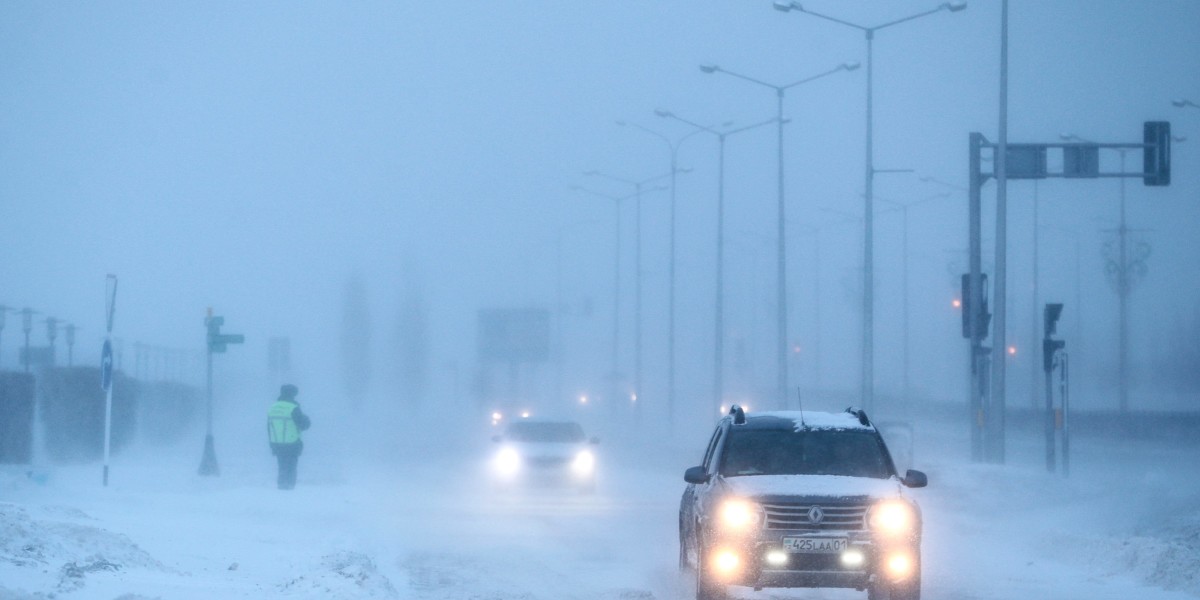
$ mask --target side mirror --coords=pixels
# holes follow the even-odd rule
[[[927,477],[925,473],[921,471],[909,469],[906,473],[902,481],[905,486],[912,488],[919,488],[926,487],[928,483]]]
[[[491,439],[493,442],[498,443],[502,441],[502,436],[500,435],[493,435]]]
[[[694,484],[702,484],[706,483],[710,480],[710,476],[706,471],[703,466],[696,466],[686,469],[684,479],[687,483]]]
[[[597,445],[600,443],[600,439],[597,437],[592,437],[589,439],[589,443],[593,445]]]

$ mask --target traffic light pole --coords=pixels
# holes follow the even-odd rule
[[[981,262],[982,255],[981,188],[989,177],[997,177],[1000,190],[997,206],[996,289],[996,321],[994,347],[1003,349],[1005,320],[1004,285],[1004,222],[1003,183],[1011,179],[1033,179],[1055,178],[1078,179],[1111,178],[1141,178],[1146,186],[1165,186],[1170,184],[1170,123],[1160,121],[1144,122],[1142,143],[1032,143],[1010,144],[1005,140],[998,144],[990,142],[980,133],[969,133],[969,274],[963,301],[967,323],[963,334],[970,339],[970,396],[968,400],[972,460],[1004,463],[1005,395],[1004,379],[1003,351],[999,358],[992,357],[991,349],[983,346],[989,327]],[[1126,172],[1123,163],[1119,172],[1100,172],[1099,149],[1125,150],[1143,149],[1143,168],[1137,172]],[[991,149],[997,169],[993,174],[981,172],[982,152],[984,148]],[[1051,149],[1062,152],[1061,172],[1048,172],[1047,151]],[[988,382],[989,370],[993,380]]]
[[[219,329],[224,323],[224,317],[214,316],[210,307],[204,323],[207,331],[206,342],[207,357],[206,368],[206,431],[204,451],[201,463],[198,471],[201,476],[219,476],[219,468],[216,456],[213,435],[213,401],[212,366],[214,353],[224,353],[228,344],[240,344],[244,342],[244,336],[240,334],[222,334]]]
[[[1055,431],[1057,427],[1057,420],[1053,405],[1053,372],[1056,365],[1056,354],[1065,347],[1065,341],[1051,339],[1054,333],[1063,308],[1062,303],[1049,303],[1044,306],[1043,327],[1043,364],[1045,388],[1045,406],[1044,423],[1046,447],[1046,467],[1048,472],[1053,472],[1056,468],[1055,445]]]
[[[206,352],[206,433],[202,460],[198,472],[202,476],[219,476],[219,468],[215,452],[212,423],[213,419],[212,360],[213,353],[210,344]]]
[[[987,141],[980,133],[971,133],[969,139],[970,148],[969,201],[969,259],[968,292],[963,299],[963,309],[966,313],[970,343],[969,361],[970,389],[968,422],[970,430],[971,460],[978,462],[983,460],[983,428],[986,422],[984,395],[986,391],[986,357],[982,343],[986,333],[980,322],[983,314],[982,267],[982,220],[981,189],[986,179],[981,172],[981,148]]]

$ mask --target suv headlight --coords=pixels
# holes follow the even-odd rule
[[[899,500],[886,500],[875,505],[868,514],[868,524],[871,529],[890,535],[899,535],[911,533],[916,526],[917,516],[912,506],[906,502]]]
[[[733,498],[723,501],[719,509],[719,522],[722,528],[731,531],[744,531],[761,525],[763,514],[762,508],[757,504],[748,500],[737,498]]]

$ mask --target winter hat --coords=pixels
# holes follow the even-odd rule
[[[298,389],[295,385],[289,384],[285,384],[281,386],[280,393],[280,398],[294,398],[298,393]]]

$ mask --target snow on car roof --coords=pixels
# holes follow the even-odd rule
[[[844,412],[835,413],[811,411],[767,411],[747,414],[748,423],[758,419],[772,419],[789,420],[794,423],[794,428],[798,430],[806,428],[811,429],[858,429],[869,430],[873,428],[868,425],[864,425],[859,421],[857,416]]]

